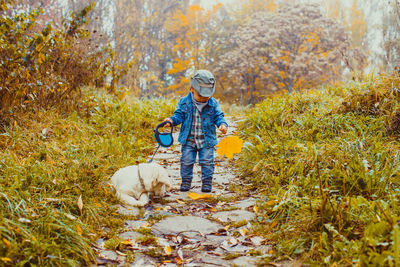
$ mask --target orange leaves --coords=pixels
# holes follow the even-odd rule
[[[230,136],[225,138],[221,141],[219,143],[217,146],[218,147],[217,152],[221,158],[224,154],[229,159],[233,157],[233,154],[240,153],[242,149],[243,145],[243,140],[242,140],[237,136]]]
[[[213,196],[210,194],[198,194],[193,192],[190,192],[186,195],[188,195],[188,197],[194,200],[203,199],[211,198]]]

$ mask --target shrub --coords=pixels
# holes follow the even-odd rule
[[[92,10],[94,3],[88,6],[78,13],[71,13],[70,18],[64,19],[61,29],[55,29],[50,22],[43,28],[37,27],[36,21],[40,11],[34,10],[29,13],[23,12],[11,12],[14,3],[3,3],[0,7],[0,57],[0,116],[4,119],[3,123],[10,122],[9,117],[18,109],[28,110],[36,107],[45,108],[57,107],[73,110],[77,99],[81,96],[81,88],[95,83],[106,78],[108,70],[104,57],[108,54],[100,49],[92,48],[88,38],[89,34],[83,27],[87,21],[86,16]],[[108,47],[105,51],[109,51]]]

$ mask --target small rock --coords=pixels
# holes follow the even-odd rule
[[[221,245],[224,241],[229,240],[230,237],[228,236],[221,236],[211,235],[207,235],[206,237],[206,241],[203,243],[202,244],[206,245],[204,246],[209,246],[214,245],[212,246],[217,246]]]
[[[205,252],[201,253],[200,253],[194,257],[192,263],[196,265],[190,265],[193,266],[229,266],[231,265],[229,261],[222,259],[222,257],[218,256],[211,255]],[[188,265],[184,264],[186,265],[184,266],[190,266]]]
[[[262,246],[258,246],[254,249],[257,251],[259,251],[262,255],[269,254],[270,250],[271,252],[272,246],[268,245],[260,245]]]
[[[118,257],[118,254],[116,252],[109,250],[103,250],[105,251],[101,251],[98,256],[100,258],[99,262],[100,261],[104,260],[117,261]],[[102,264],[104,263],[100,263],[98,264]]]
[[[246,209],[250,207],[255,205],[256,204],[256,200],[253,198],[248,198],[250,199],[246,199],[241,201],[236,202],[230,206],[235,207],[241,209]]]
[[[216,223],[200,217],[190,216],[176,216],[174,217],[169,217],[154,224],[152,228],[155,233],[159,235],[164,234],[174,234],[183,233],[187,234],[187,233],[191,232],[195,234],[200,233],[203,235],[215,232],[224,227]]]
[[[248,211],[242,210],[233,210],[229,211],[224,211],[213,214],[212,217],[222,222],[235,222],[244,220],[249,221],[253,219],[254,219],[255,216],[254,213]]]
[[[147,223],[147,221],[141,220],[128,220],[124,222],[124,226],[126,229],[133,230],[141,228],[141,227]]]
[[[253,257],[247,256],[242,256],[237,258],[233,260],[232,259],[232,263],[236,266],[250,267],[251,266],[257,266],[258,260],[258,259]]]
[[[140,212],[140,209],[137,207],[132,207],[119,205],[119,207],[116,212],[122,215],[129,216],[138,216]]]
[[[261,237],[257,236],[250,238],[251,242],[256,246],[257,246],[257,247],[261,245],[261,243],[265,240]]]
[[[152,267],[157,266],[157,262],[152,258],[149,256],[141,254],[137,254],[139,255],[135,255],[135,259],[133,263],[130,264],[130,267]]]
[[[136,240],[138,238],[144,236],[141,234],[136,232],[130,231],[128,232],[126,232],[119,234],[119,237],[123,239],[124,240],[130,239],[132,240]]]
[[[101,249],[105,249],[105,240],[102,238],[99,239],[95,241],[97,242],[95,243],[97,248]]]

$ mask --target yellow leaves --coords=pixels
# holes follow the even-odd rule
[[[0,257],[1,261],[11,263],[12,261],[10,258],[6,257],[1,257],[1,259]]]
[[[177,203],[181,204],[185,204],[185,202],[179,199],[176,199]]]
[[[220,141],[218,145],[216,146],[218,147],[217,152],[221,158],[224,154],[229,159],[233,158],[233,154],[240,153],[242,149],[243,145],[243,140],[242,140],[237,136],[229,136]]]
[[[7,239],[3,238],[2,240],[5,245],[9,248],[10,248],[11,244],[10,243]]]
[[[240,229],[239,232],[243,237],[247,236],[245,235],[250,231],[246,228],[244,227]]]
[[[83,232],[81,227],[78,225],[76,225],[77,233],[80,235],[82,235],[82,231]]]
[[[42,64],[45,60],[46,59],[45,55],[41,54],[43,53],[38,53],[37,57],[39,65],[40,64]]]
[[[213,196],[210,194],[198,194],[193,192],[190,192],[186,195],[188,195],[188,197],[194,200],[203,199],[211,198]]]
[[[127,240],[123,240],[121,243],[121,244],[126,245],[132,245],[130,246],[134,245],[133,241],[130,239],[125,239]]]
[[[171,247],[172,246],[167,245],[165,246],[164,247],[164,251],[166,255],[170,256],[172,254],[173,250]]]

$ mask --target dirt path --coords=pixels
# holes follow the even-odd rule
[[[159,200],[155,199],[145,208],[140,210],[136,208],[119,207],[119,213],[134,215],[137,220],[129,220],[125,222],[124,227],[118,234],[124,246],[124,253],[114,250],[106,250],[105,240],[100,239],[97,243],[98,256],[97,261],[98,265],[139,266],[256,266],[260,259],[271,252],[271,247],[264,244],[263,238],[251,234],[252,223],[256,217],[255,212],[257,208],[255,199],[246,196],[245,192],[237,190],[241,184],[233,169],[233,161],[217,158],[211,198],[193,200],[185,193],[179,191],[180,179],[179,168],[180,146],[175,140],[175,144],[172,148],[160,149],[154,160],[165,167],[173,180],[173,188],[166,197]],[[201,194],[200,167],[196,163],[191,192]],[[236,130],[236,122],[231,118],[227,118],[230,125],[229,130],[226,136],[233,135]],[[177,132],[173,138],[177,141]],[[127,250],[132,252],[126,254]]]

